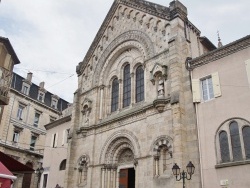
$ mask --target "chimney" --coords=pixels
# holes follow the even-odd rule
[[[41,82],[39,85],[40,89],[44,89],[45,82]]]
[[[28,73],[27,74],[27,79],[30,83],[32,80],[32,74],[34,74],[30,72]]]

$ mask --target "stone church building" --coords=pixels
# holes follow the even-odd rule
[[[65,179],[65,187],[102,188],[143,188],[182,187],[182,182],[176,180],[172,173],[172,168],[175,162],[180,166],[181,170],[186,170],[186,166],[191,160],[195,167],[195,171],[191,181],[186,181],[187,187],[197,188],[201,185],[199,151],[196,126],[195,109],[193,104],[189,71],[185,67],[186,57],[194,58],[217,48],[205,37],[200,37],[200,31],[187,19],[187,9],[180,1],[171,1],[168,7],[141,0],[115,0],[98,32],[83,61],[77,66],[78,80],[78,88],[74,95],[74,103],[72,115],[72,122],[73,126],[71,130]]]

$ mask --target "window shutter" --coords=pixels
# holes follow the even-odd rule
[[[56,133],[55,140],[55,147],[57,147],[58,135],[58,133]]]
[[[198,79],[192,79],[192,86],[193,98],[193,102],[200,102],[201,100],[200,84],[200,80]]]
[[[245,62],[247,75],[249,86],[250,88],[250,59],[246,61]]]
[[[216,72],[212,74],[213,89],[214,93],[214,97],[217,98],[215,97],[220,97],[221,95],[221,91],[219,77],[218,72]]]

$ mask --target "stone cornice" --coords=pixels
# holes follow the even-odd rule
[[[52,122],[48,124],[44,125],[45,129],[48,130],[62,124],[71,120],[71,115],[64,117]]]
[[[198,67],[209,63],[216,60],[220,59],[224,57],[232,54],[247,48],[250,47],[250,35],[247,35],[247,36],[226,45],[222,47],[207,53],[201,56],[187,62],[187,68],[188,70],[192,70]]]

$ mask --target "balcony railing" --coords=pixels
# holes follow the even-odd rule
[[[11,80],[12,76],[12,72],[2,67],[0,67],[0,105],[8,105],[9,101],[9,93]]]

